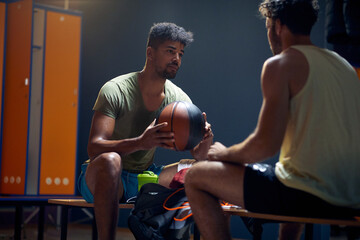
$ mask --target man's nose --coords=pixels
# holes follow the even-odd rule
[[[177,61],[175,62],[179,63],[181,62],[181,57],[179,53],[176,53],[174,56],[173,61]]]

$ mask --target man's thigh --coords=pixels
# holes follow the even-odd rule
[[[242,165],[223,162],[209,161],[201,161],[192,166],[190,174],[185,177],[194,178],[191,182],[196,185],[197,188],[209,193],[217,198],[239,206],[243,206],[243,186],[244,166]]]

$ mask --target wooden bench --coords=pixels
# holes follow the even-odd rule
[[[269,220],[277,222],[293,222],[304,223],[306,224],[305,235],[305,240],[313,239],[313,224],[319,224],[334,225],[351,226],[360,227],[360,217],[354,217],[354,219],[345,220],[341,219],[308,218],[302,217],[285,216],[268,214],[250,212],[244,209],[237,207],[227,207],[223,209],[227,214],[236,216],[253,218]],[[58,205],[62,207],[61,216],[61,240],[66,239],[67,235],[68,213],[68,209],[72,207],[91,208],[95,205],[88,203],[83,199],[49,199],[48,201],[49,203]],[[135,206],[132,204],[119,204],[119,209],[131,209]],[[196,226],[194,228],[194,240],[200,240],[200,235],[198,230]],[[97,222],[93,221],[93,239],[97,239],[96,223]]]
[[[352,219],[346,220],[348,219],[337,219],[315,218],[299,217],[268,214],[250,212],[246,210],[239,207],[226,207],[228,208],[223,208],[224,212],[230,215],[234,215],[244,217],[269,220],[280,223],[283,222],[305,223],[305,236],[304,236],[306,240],[313,239],[313,224],[334,225],[360,227],[360,217],[355,217]]]
[[[67,233],[68,217],[68,213],[69,209],[73,207],[88,208],[93,208],[95,204],[91,203],[87,203],[83,198],[79,199],[49,199],[48,202],[50,204],[55,204],[59,206],[61,206],[61,240],[63,240],[67,239]],[[95,217],[92,222],[92,239],[97,239],[97,233]],[[135,206],[132,204],[119,204],[119,209],[131,209]]]

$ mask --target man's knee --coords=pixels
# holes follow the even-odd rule
[[[200,181],[207,177],[206,176],[206,172],[205,168],[207,163],[209,163],[206,161],[201,161],[203,162],[198,162],[188,169],[188,170],[185,176],[185,186],[191,187],[195,187],[199,184],[201,184]]]
[[[109,152],[111,153],[105,153],[101,154],[91,161],[87,168],[85,175],[85,179],[88,186],[93,195],[97,185],[98,186],[113,186],[117,186],[113,183],[118,183],[121,176],[121,169],[122,171],[121,162],[121,158],[119,154]]]
[[[122,167],[122,163],[121,158],[119,154],[114,152],[111,152],[107,153],[103,153],[96,157],[89,165],[87,171],[87,175],[89,171],[90,172],[94,173],[89,175],[92,175],[94,174],[99,175],[105,175],[111,177],[111,176],[115,176],[117,177],[120,173],[121,175]]]

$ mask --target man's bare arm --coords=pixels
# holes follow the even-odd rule
[[[115,119],[107,116],[95,110],[92,122],[88,144],[88,154],[91,159],[97,156],[102,153],[107,152],[116,152],[121,155],[125,155],[140,150],[147,150],[156,147],[160,146],[164,147],[166,143],[173,143],[173,133],[167,133],[159,132],[157,131],[168,124],[166,123],[162,123],[155,126],[155,122],[149,125],[142,135],[138,136],[138,137],[120,140],[110,140],[114,130],[115,124]]]

